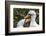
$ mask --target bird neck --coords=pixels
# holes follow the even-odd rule
[[[31,18],[30,26],[33,26],[35,23],[35,17],[33,15]]]
[[[36,17],[37,16],[31,16],[31,21],[35,21]]]

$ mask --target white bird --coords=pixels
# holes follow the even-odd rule
[[[31,17],[30,27],[34,27],[38,26],[38,25],[35,20],[36,18],[36,12],[32,10],[30,10],[28,14],[32,16]]]
[[[29,20],[31,20],[30,25],[30,27],[38,26],[38,25],[35,20],[36,19],[36,15],[35,11],[31,10],[30,10],[27,15],[30,15],[31,19]],[[19,21],[17,25],[17,27],[23,27],[25,19],[23,19]]]

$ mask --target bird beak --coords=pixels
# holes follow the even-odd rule
[[[27,15],[23,18],[26,19],[31,18],[29,17],[31,16]]]

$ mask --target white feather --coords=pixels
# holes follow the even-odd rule
[[[23,19],[19,21],[17,25],[17,27],[23,27],[23,26],[25,19]]]

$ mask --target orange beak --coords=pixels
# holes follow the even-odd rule
[[[23,18],[26,19],[27,19],[31,17],[32,16],[27,15]]]

